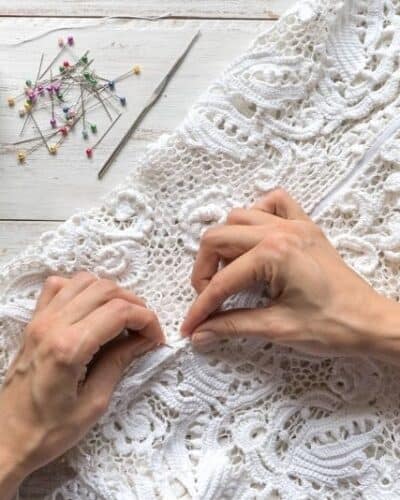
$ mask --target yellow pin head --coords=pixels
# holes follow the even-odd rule
[[[17,152],[17,158],[20,163],[24,163],[26,159],[27,156],[25,151],[23,150],[21,150]]]
[[[49,150],[50,154],[54,154],[53,155],[57,153],[57,146],[56,144],[52,144],[50,145],[49,146]]]
[[[26,112],[30,112],[32,109],[32,105],[28,102],[27,101],[24,103],[24,107]]]

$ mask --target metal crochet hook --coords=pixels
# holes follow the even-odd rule
[[[175,62],[166,75],[158,85],[142,110],[133,123],[124,135],[114,150],[104,164],[98,173],[98,179],[102,179],[102,178],[108,170],[114,160],[133,133],[138,127],[149,111],[158,100],[167,86],[169,82],[181,64],[201,32],[199,30],[191,40],[185,50]]]

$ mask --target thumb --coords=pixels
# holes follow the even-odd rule
[[[259,309],[238,309],[226,311],[216,314],[208,320],[198,326],[192,335],[192,341],[195,347],[200,348],[204,347],[224,338],[251,337],[261,337],[268,341],[282,341],[293,329],[293,325],[291,325],[290,317],[284,307],[278,305],[274,305],[267,308]]]
[[[88,415],[89,419],[98,418],[106,409],[116,385],[121,379],[125,370],[131,363],[136,358],[155,348],[160,342],[143,337],[138,334],[130,334],[129,336],[119,337],[113,341],[109,342],[100,352],[90,370],[82,388],[81,396],[84,401],[83,405],[87,408]]]

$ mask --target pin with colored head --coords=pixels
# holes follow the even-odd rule
[[[23,150],[21,150],[17,152],[17,158],[20,163],[24,163],[26,160],[26,156],[27,158],[26,152]]]

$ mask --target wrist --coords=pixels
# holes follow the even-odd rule
[[[18,488],[27,475],[24,471],[23,467],[13,455],[5,450],[0,448],[0,498],[4,500],[11,500],[17,492]]]
[[[365,314],[364,329],[368,332],[368,336],[370,340],[367,354],[378,358],[388,362],[400,365],[400,304],[393,300],[377,295],[371,307],[367,307]]]

